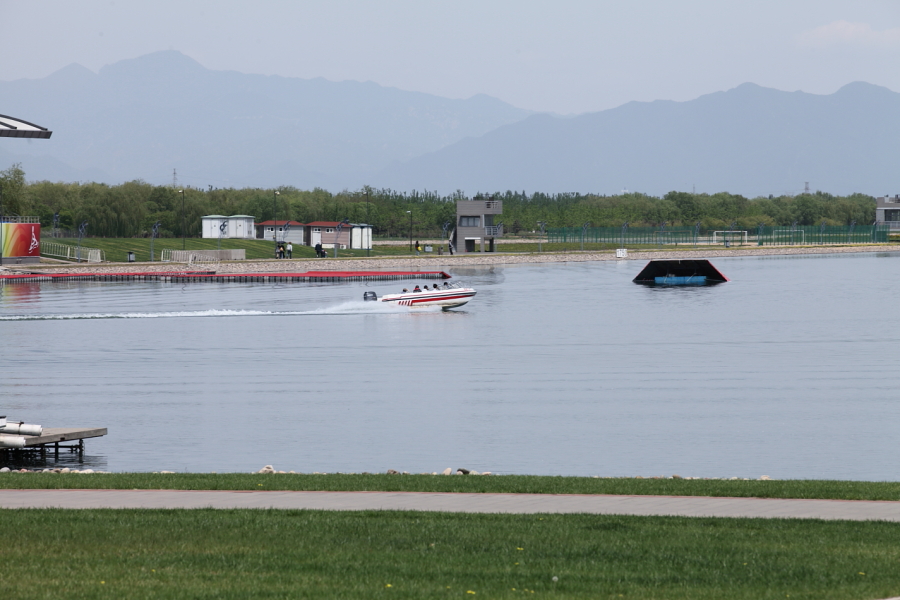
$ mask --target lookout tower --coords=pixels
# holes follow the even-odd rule
[[[485,252],[485,242],[489,243],[487,252],[495,252],[495,238],[502,237],[503,233],[503,226],[502,222],[495,224],[495,216],[502,215],[502,201],[491,198],[487,199],[479,198],[468,200],[457,200],[457,206],[456,229],[452,239],[454,247],[461,253],[476,252],[476,243],[480,244],[480,252]]]

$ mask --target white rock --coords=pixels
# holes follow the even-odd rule
[[[739,480],[739,478],[737,477],[731,477],[730,480]]]
[[[452,474],[452,470],[451,468],[447,468],[440,474],[445,475],[450,475]]]
[[[286,472],[284,471],[278,471],[279,474],[286,474]]]
[[[485,472],[481,473],[481,475],[490,475],[493,473],[489,472]]]
[[[0,469],[0,473],[5,473],[10,472],[10,469],[7,467],[3,467],[1,468]]]
[[[173,471],[169,471],[163,470],[165,471],[161,471],[158,473],[165,474],[174,474],[174,472]]]
[[[90,469],[85,469],[80,472],[82,474],[90,474],[94,473],[94,470]]]
[[[267,465],[258,471],[258,473],[263,474],[271,474],[275,473],[275,470],[272,465]]]
[[[474,470],[472,470],[468,473],[471,475],[480,475],[480,473]]]
[[[60,472],[64,474],[66,473],[70,473],[71,471],[71,469],[69,468],[62,468]]]
[[[764,475],[759,478],[759,479],[765,481],[771,480],[770,476]]]

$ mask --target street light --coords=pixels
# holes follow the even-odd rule
[[[151,239],[150,260],[152,263],[154,260],[154,239],[158,236],[159,228],[162,222],[158,221],[152,227]]]
[[[278,252],[277,229],[277,196],[280,195],[279,191],[274,190],[273,199],[273,236],[275,251],[275,257],[278,258]]]
[[[407,210],[406,212],[410,215],[409,234],[409,250],[411,254],[412,252],[412,214],[411,210]]]
[[[336,232],[334,248],[334,257],[337,258],[338,256],[338,252],[339,240],[340,234],[344,226],[350,223],[349,219],[345,218],[339,223],[336,228]]]
[[[591,224],[590,222],[585,222],[582,227],[581,246],[581,251],[584,251],[584,240],[587,230]]]
[[[366,191],[366,224],[368,225],[369,233],[369,239],[367,244],[366,242],[367,257],[371,256],[370,255],[371,245],[371,227],[369,213],[369,190],[367,186]],[[366,236],[363,236],[364,241]]]
[[[185,250],[185,204],[184,189],[179,190],[182,196],[182,232],[183,246],[183,250]]]
[[[540,228],[539,247],[539,252],[542,252],[542,241],[546,224],[546,222],[544,221],[538,221],[537,224],[538,224]]]

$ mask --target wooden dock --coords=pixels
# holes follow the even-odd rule
[[[79,459],[83,459],[85,439],[105,436],[108,432],[107,428],[44,428],[41,436],[22,436],[26,439],[24,448],[0,448],[0,459],[7,459],[15,453],[40,453],[41,458],[46,458],[48,446],[54,451],[55,458],[59,458],[60,448],[67,449],[72,453],[78,453]]]

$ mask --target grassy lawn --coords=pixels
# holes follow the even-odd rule
[[[150,258],[150,238],[85,238],[82,243],[83,248],[94,248],[104,250],[107,260],[111,262],[127,262],[127,252],[134,251],[138,262],[147,262]],[[220,249],[245,249],[247,259],[274,259],[274,245],[272,241],[256,240],[222,239]],[[371,251],[371,256],[411,256],[407,246],[381,246],[375,245]],[[190,250],[214,250],[219,248],[219,241],[214,239],[189,238],[185,240],[185,249]],[[163,238],[154,240],[154,248],[155,260],[159,260],[162,249],[181,250],[183,241],[179,238]],[[314,248],[295,244],[293,251],[293,258],[315,258]],[[366,257],[366,250],[339,250],[338,257]],[[69,238],[52,239],[47,237],[44,241],[77,246],[77,240]],[[329,257],[333,257],[335,251],[329,250]]]
[[[313,490],[336,491],[405,491],[428,492],[651,495],[837,499],[858,500],[900,500],[900,483],[814,480],[757,481],[649,479],[599,479],[582,477],[523,476],[515,475],[493,476],[466,476],[330,474],[326,475],[294,474],[261,475],[257,474],[163,474],[141,473],[81,474],[8,474],[0,474],[0,489],[172,489],[195,490]]]
[[[4,597],[19,599],[58,598],[549,598],[783,599],[872,599],[899,595],[900,523],[866,522],[561,515],[479,515],[380,511],[348,512],[253,510],[39,510],[0,510],[5,527],[0,552],[0,584]]]

